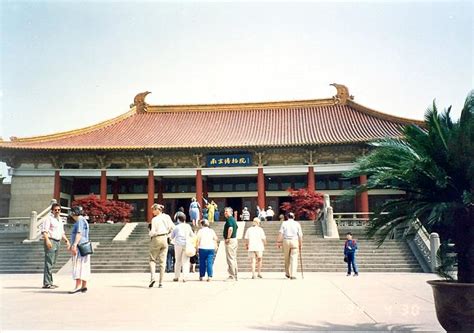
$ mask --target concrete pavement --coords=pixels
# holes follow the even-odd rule
[[[93,274],[88,293],[71,295],[66,292],[74,287],[70,275],[55,275],[55,281],[60,287],[54,290],[41,290],[42,275],[0,275],[1,330],[203,330],[273,330],[380,331],[396,330],[405,331],[443,331],[436,318],[431,288],[425,281],[437,278],[434,274],[413,273],[399,274],[362,272],[359,277],[348,277],[339,273],[306,273],[304,279],[287,280],[282,273],[266,273],[263,279],[252,280],[249,273],[241,273],[238,282],[224,282],[225,275],[217,276],[213,282],[200,282],[196,273],[189,282],[172,282],[173,275],[167,273],[163,288],[148,288],[149,274]]]

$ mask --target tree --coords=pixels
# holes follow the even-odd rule
[[[290,194],[289,195],[293,201],[289,202],[284,202],[280,207],[283,211],[288,212],[293,212],[296,218],[306,217],[311,220],[315,220],[319,212],[324,205],[324,199],[322,194],[320,193],[303,188],[298,190],[289,189]]]
[[[85,214],[88,215],[92,222],[97,223],[103,223],[110,219],[116,222],[128,222],[132,212],[133,206],[127,203],[122,201],[112,200],[103,200],[99,199],[96,195],[89,195],[89,196],[73,201],[72,206],[82,206]]]
[[[375,213],[368,226],[367,235],[378,239],[380,244],[399,226],[407,226],[417,219],[430,232],[438,232],[442,242],[442,248],[446,248],[448,243],[454,243],[454,250],[457,254],[458,272],[458,281],[462,283],[474,283],[474,204],[473,200],[474,178],[474,147],[473,143],[474,133],[474,91],[471,91],[466,99],[460,118],[457,122],[453,122],[450,115],[451,106],[440,115],[435,104],[425,112],[425,127],[413,125],[404,127],[402,139],[387,138],[371,144],[376,148],[368,155],[358,160],[356,168],[344,175],[351,177],[367,174],[368,184],[357,187],[356,192],[379,188],[401,190],[407,193],[401,198],[388,201],[376,209]]]

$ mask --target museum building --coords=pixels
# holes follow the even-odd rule
[[[11,137],[9,141],[0,139],[0,160],[11,166],[10,216],[28,216],[32,210],[42,211],[54,197],[65,206],[70,206],[73,200],[93,193],[104,199],[117,199],[134,205],[133,221],[143,221],[151,217],[150,205],[154,202],[163,203],[170,214],[182,205],[187,210],[192,196],[202,203],[204,198],[214,200],[220,208],[230,206],[239,211],[246,205],[254,215],[257,206],[264,207],[272,206],[276,212],[283,201],[288,201],[288,189],[307,188],[329,194],[335,212],[368,212],[383,200],[404,194],[383,189],[367,191],[352,201],[336,201],[338,197],[353,184],[366,182],[366,177],[344,179],[342,173],[352,168],[356,159],[369,151],[368,142],[386,137],[400,137],[403,126],[410,124],[424,125],[422,121],[401,118],[379,112],[356,103],[345,85],[333,84],[337,92],[335,96],[323,99],[257,103],[193,105],[148,105],[145,101],[148,92],[138,94],[128,112],[117,117],[89,127],[48,135],[24,138]]]

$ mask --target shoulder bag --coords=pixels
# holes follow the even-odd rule
[[[77,245],[78,250],[81,256],[86,256],[94,253],[93,250],[92,245],[90,241],[86,241],[88,242],[82,243]]]
[[[196,249],[195,244],[194,237],[189,237],[188,232],[186,235],[186,241],[185,252],[186,256],[191,257],[195,256],[196,254]]]

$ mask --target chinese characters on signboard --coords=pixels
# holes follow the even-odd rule
[[[211,155],[207,156],[207,167],[230,167],[247,166],[251,166],[252,161],[251,154],[237,154],[235,155]]]

